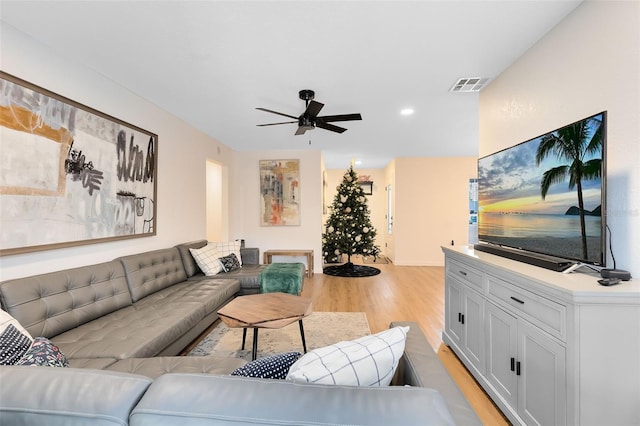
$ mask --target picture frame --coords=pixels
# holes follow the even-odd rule
[[[157,235],[157,169],[158,135],[16,77],[0,70],[0,256],[10,255]]]
[[[362,189],[365,195],[372,195],[373,193],[373,182],[371,181],[358,181],[358,184]]]
[[[300,162],[296,159],[284,160],[259,160],[260,192],[260,226],[300,226]]]

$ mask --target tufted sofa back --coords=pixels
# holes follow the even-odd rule
[[[176,247],[152,251],[121,257],[117,260],[121,261],[124,268],[132,299],[135,302],[151,294],[175,284],[186,280],[187,276],[182,261],[179,251]]]
[[[198,249],[203,247],[208,244],[208,240],[198,240],[190,242],[181,244],[176,246],[181,256],[187,277],[191,277],[197,274],[202,272],[200,268],[195,261],[189,249]]]
[[[29,277],[11,280],[0,283],[0,301],[4,309],[21,323],[32,336],[52,337],[97,318],[132,304],[132,300],[125,278],[123,266],[118,260],[105,263],[53,272]]]

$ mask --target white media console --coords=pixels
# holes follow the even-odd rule
[[[464,247],[443,247],[445,258],[445,327],[443,338],[512,423],[532,425],[640,425],[640,279],[633,280],[609,287],[598,285],[599,274],[589,270],[564,274]]]

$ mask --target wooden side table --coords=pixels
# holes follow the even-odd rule
[[[272,264],[272,256],[305,256],[307,260],[307,269],[306,274],[309,278],[313,276],[314,266],[314,254],[313,250],[295,249],[290,250],[268,250],[263,253],[263,264]]]

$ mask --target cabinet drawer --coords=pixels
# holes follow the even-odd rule
[[[447,273],[458,278],[466,284],[477,289],[482,292],[482,273],[479,271],[473,268],[458,262],[447,259]]]
[[[502,303],[499,304],[510,306],[516,314],[521,314],[521,316],[564,342],[566,338],[566,306],[555,302],[491,276],[488,277],[489,294],[491,298]]]

